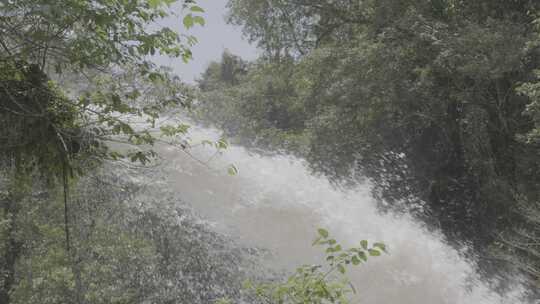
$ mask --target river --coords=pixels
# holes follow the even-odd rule
[[[403,214],[381,214],[377,209],[368,184],[347,191],[335,188],[326,178],[311,174],[303,160],[287,155],[264,156],[251,153],[242,147],[233,145],[217,156],[214,149],[201,146],[190,149],[191,156],[171,147],[159,147],[168,187],[174,191],[216,230],[233,238],[240,244],[268,249],[265,263],[276,269],[289,269],[300,264],[317,262],[321,258],[320,249],[311,247],[317,228],[322,227],[328,229],[334,237],[344,245],[354,245],[363,239],[385,242],[389,249],[389,254],[372,260],[351,272],[352,280],[357,291],[357,298],[359,303],[408,304],[470,304],[523,303],[518,299],[522,291],[519,287],[503,296],[497,294],[476,274],[472,263],[464,259],[460,253],[443,242],[440,234],[429,232],[422,224]],[[204,139],[219,139],[220,132],[209,128],[193,127],[189,134],[193,143]],[[240,170],[236,176],[228,176],[226,168],[231,162]]]

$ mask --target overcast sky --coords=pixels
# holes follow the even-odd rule
[[[194,58],[189,63],[185,64],[179,59],[172,59],[160,57],[156,59],[157,63],[172,67],[177,74],[186,82],[191,82],[201,74],[211,61],[218,60],[225,49],[229,50],[234,54],[238,55],[245,59],[253,59],[257,56],[257,52],[256,48],[243,39],[240,28],[226,24],[225,17],[227,0],[197,0],[198,5],[205,9],[204,17],[206,21],[205,27],[197,26],[188,32],[195,36],[199,41],[197,45],[192,48]],[[168,19],[164,24],[172,28],[182,28],[180,18]]]

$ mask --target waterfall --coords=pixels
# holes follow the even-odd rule
[[[327,228],[343,245],[355,245],[362,239],[387,243],[389,254],[369,261],[351,272],[351,277],[360,303],[407,304],[468,304],[521,303],[519,299],[522,290],[517,287],[511,292],[503,296],[497,294],[475,273],[474,265],[462,257],[459,252],[443,242],[441,235],[431,232],[409,216],[400,214],[381,214],[377,209],[368,184],[347,191],[334,188],[326,178],[313,175],[303,160],[287,155],[264,156],[252,153],[241,147],[232,145],[221,154],[215,155],[215,150],[201,146],[190,150],[191,157],[172,147],[159,147],[168,186],[192,206],[215,230],[228,235],[245,245],[268,249],[271,253],[264,261],[274,269],[287,269],[301,264],[317,262],[321,256],[320,248],[313,248],[311,244],[318,227]],[[195,143],[201,139],[218,139],[220,131],[195,126],[189,135]],[[231,162],[240,169],[237,176],[228,176],[226,168]]]

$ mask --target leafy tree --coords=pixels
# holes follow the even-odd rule
[[[375,195],[385,208],[411,211],[435,227],[440,228],[451,242],[468,242],[483,256],[494,256],[492,249],[502,234],[524,230],[534,234],[534,222],[525,227],[521,205],[535,206],[540,192],[539,158],[537,142],[536,77],[539,55],[536,15],[540,9],[537,1],[358,1],[283,1],[279,0],[259,1],[230,0],[230,22],[243,26],[245,34],[265,51],[263,57],[250,66],[248,75],[263,75],[269,84],[284,84],[277,99],[265,98],[268,86],[261,86],[260,78],[247,77],[224,93],[227,97],[216,103],[221,93],[213,89],[203,94],[201,105],[209,111],[218,105],[230,117],[241,117],[231,130],[241,136],[249,136],[254,143],[280,149],[284,140],[294,140],[293,148],[308,159],[313,168],[337,182],[354,183],[366,177],[372,181]],[[523,270],[531,267],[537,269],[538,257],[530,253],[519,256]],[[293,124],[270,118],[268,109],[281,108],[278,117],[292,117]],[[491,270],[493,259],[480,260],[484,270]],[[285,137],[291,132],[301,135],[293,137]]]
[[[172,29],[165,27],[153,30],[151,24],[170,15],[169,8],[175,1],[156,0],[127,2],[121,1],[44,1],[32,0],[3,2],[0,8],[2,12],[2,21],[0,29],[5,34],[2,38],[0,55],[2,59],[12,65],[17,62],[32,66],[34,70],[54,76],[67,72],[88,78],[84,81],[91,84],[86,91],[80,92],[75,100],[69,102],[78,116],[79,121],[97,121],[107,128],[98,130],[99,136],[125,134],[132,143],[154,143],[148,132],[138,132],[116,114],[132,114],[155,121],[164,105],[182,105],[187,101],[179,89],[166,91],[170,96],[161,96],[161,102],[137,106],[144,94],[137,88],[116,82],[105,84],[103,77],[116,78],[121,74],[138,75],[141,82],[153,85],[171,81],[171,75],[157,68],[148,60],[148,56],[158,53],[187,60],[192,56],[189,48],[195,41],[194,37],[182,35]],[[188,12],[184,18],[185,27],[190,27],[196,24],[204,24],[202,17],[195,15],[203,11],[191,1],[186,1],[183,5]],[[138,152],[128,156],[135,160],[146,161],[149,155]],[[7,107],[17,109],[16,100],[6,99]],[[95,78],[102,80],[95,85]],[[80,122],[85,125],[91,122]]]
[[[523,221],[520,225],[516,225],[512,230],[501,235],[498,242],[495,247],[498,249],[508,250],[510,254],[501,253],[502,258],[519,267],[537,279],[536,284],[540,287],[540,265],[538,260],[540,249],[539,245],[540,235],[539,226],[540,228],[540,199],[538,195],[534,196],[526,196],[516,193],[517,208],[517,212],[522,215]],[[518,134],[516,138],[537,152],[540,147],[539,135],[540,117],[540,87],[537,79],[522,85],[517,89],[519,93],[523,94],[529,98],[529,104],[525,107],[524,115],[529,116],[534,126],[526,131],[529,133]],[[538,33],[537,38],[530,42],[529,48],[534,48],[538,47]],[[525,190],[531,192],[535,192],[534,188]],[[537,75],[539,71],[534,71]]]
[[[105,159],[127,158],[131,161],[145,163],[155,154],[152,150],[136,148],[126,151],[110,151],[110,141],[122,141],[130,145],[151,145],[158,140],[150,131],[164,109],[169,106],[185,106],[190,102],[185,87],[165,70],[155,67],[149,60],[149,56],[159,54],[182,58],[186,62],[191,56],[190,47],[195,41],[194,37],[183,35],[170,28],[155,28],[154,23],[171,15],[171,6],[177,2],[183,7],[183,25],[188,28],[205,22],[199,14],[204,11],[192,1],[151,0],[121,1],[82,1],[17,0],[0,2],[0,119],[2,126],[0,137],[0,169],[8,178],[7,186],[2,195],[2,254],[0,298],[6,303],[10,303],[20,276],[14,267],[26,252],[20,236],[32,223],[22,221],[32,208],[27,202],[35,193],[32,187],[45,180],[51,196],[58,185],[63,185],[63,224],[65,253],[59,250],[58,244],[36,248],[36,255],[41,249],[51,258],[49,266],[56,278],[42,278],[59,284],[45,290],[52,293],[47,299],[55,303],[59,302],[60,290],[70,290],[74,281],[77,289],[75,300],[81,304],[79,285],[81,271],[75,243],[69,241],[72,215],[68,198],[70,184],[75,177],[93,168]],[[182,126],[164,126],[171,137],[184,133],[187,127]],[[142,129],[131,126],[129,116],[148,122],[149,126]],[[55,221],[43,234],[55,239],[59,235]],[[72,79],[70,84],[52,81],[63,77]],[[67,92],[67,87],[76,88],[75,92]]]
[[[225,61],[212,63],[199,81],[200,92],[196,109],[199,118],[212,123],[226,131],[228,135],[233,135],[245,145],[250,146],[273,146],[286,147],[294,150],[300,148],[297,142],[301,140],[306,115],[300,96],[290,93],[294,84],[293,80],[296,75],[294,71],[294,63],[290,57],[289,60],[282,60],[282,64],[275,65],[263,59],[249,65],[237,59],[230,60],[238,62],[234,70],[238,71],[234,77],[240,80],[238,84],[231,83],[221,77],[222,71],[226,65]],[[223,58],[231,55],[224,53]]]

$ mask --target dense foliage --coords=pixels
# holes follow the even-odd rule
[[[211,64],[200,81],[199,113],[232,133],[248,139],[252,145],[293,151],[306,157],[314,169],[329,176],[337,182],[356,182],[365,176],[373,182],[375,194],[386,208],[411,211],[445,233],[450,241],[472,244],[486,269],[494,261],[506,260],[528,274],[533,281],[539,279],[540,261],[538,251],[540,196],[540,148],[538,140],[539,96],[537,70],[540,66],[538,15],[540,11],[540,3],[531,0],[493,1],[428,0],[424,1],[332,1],[230,0],[230,22],[243,26],[246,36],[266,52],[256,62],[246,63],[226,52],[221,63]]]
[[[16,232],[12,240],[20,251],[16,260],[7,262],[2,254],[2,265],[11,265],[15,271],[9,298],[2,296],[3,303],[208,303],[223,296],[239,300],[245,269],[251,268],[246,251],[207,229],[174,195],[161,187],[149,185],[149,181],[156,178],[150,170],[128,169],[121,165],[110,163],[105,167],[88,173],[72,186],[70,203],[71,243],[70,251],[66,250],[63,226],[63,199],[61,191],[52,191],[45,185],[36,183],[26,192],[22,192],[16,208],[26,213],[9,219],[2,213],[1,221],[2,243],[0,249],[5,250],[5,229],[11,229]],[[0,187],[0,202],[7,203],[15,193],[9,190],[9,176],[4,176]]]
[[[162,111],[169,106],[186,106],[189,102],[189,93],[178,79],[148,61],[150,55],[161,54],[188,60],[191,55],[189,48],[196,39],[165,27],[154,29],[155,23],[171,14],[171,5],[177,2],[182,11],[184,27],[205,23],[200,14],[203,10],[192,1],[151,0],[147,1],[81,1],[20,0],[0,2],[0,174],[0,208],[0,303],[117,303],[148,301],[148,296],[140,296],[146,289],[137,286],[160,282],[153,277],[134,282],[141,271],[135,260],[151,268],[152,262],[151,237],[143,238],[124,223],[107,221],[107,216],[114,213],[113,199],[103,198],[95,208],[96,218],[81,218],[92,205],[88,194],[82,200],[89,205],[72,201],[70,188],[77,185],[78,177],[93,172],[103,161],[127,158],[133,162],[145,163],[155,154],[152,150],[136,146],[153,144],[158,140],[150,131]],[[186,131],[186,126],[164,126],[171,138]],[[123,149],[110,150],[112,141],[127,144]],[[148,275],[171,277],[171,273],[155,270]],[[147,124],[137,128],[131,125],[134,118]],[[124,265],[127,272],[115,272],[113,268]],[[91,221],[97,228],[88,230],[85,221]],[[163,226],[164,236],[176,229]],[[167,293],[154,289],[161,298]],[[113,234],[117,239],[104,239]]]

